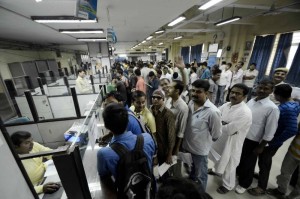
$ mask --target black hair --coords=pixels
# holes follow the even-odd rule
[[[231,90],[236,87],[237,88],[244,90],[243,91],[243,95],[246,96],[249,92],[249,86],[248,88],[245,84],[239,83],[234,85],[233,85],[231,89]]]
[[[162,73],[161,69],[156,69],[157,73],[158,74],[162,75]]]
[[[82,72],[86,72],[85,71],[84,69],[78,69],[77,71],[77,75],[78,74]]]
[[[227,64],[229,67],[230,69],[232,67],[232,63],[227,63]]]
[[[114,97],[118,102],[124,102],[124,99],[121,94],[117,91],[112,91],[106,95],[105,99],[110,97]]]
[[[26,131],[18,131],[16,132],[11,135],[11,139],[12,143],[16,146],[21,146],[19,145],[23,142],[22,141],[31,137],[31,133],[30,133]]]
[[[192,71],[196,73],[197,71],[196,67],[191,67],[191,71]]]
[[[258,84],[269,85],[267,84],[271,85],[272,89],[273,89],[275,85],[274,82],[269,79],[265,79],[267,78],[263,79],[257,84],[260,85]]]
[[[154,75],[156,74],[152,71],[150,71],[148,75],[150,77],[156,76]]]
[[[215,68],[212,73],[214,75],[222,73],[222,70],[218,69],[220,68]]]
[[[274,90],[274,94],[275,94],[285,99],[289,99],[291,96],[292,91],[292,87],[288,84],[281,84],[276,86],[275,86]]]
[[[145,97],[146,99],[146,95],[143,91],[137,90],[136,91],[132,93],[133,102],[134,101],[138,99],[136,98]]]
[[[243,61],[242,61],[237,62],[240,63],[243,67],[244,63]]]
[[[222,61],[221,64],[224,65],[226,64],[226,61]]]
[[[212,199],[212,197],[204,191],[201,185],[197,184],[194,182],[188,179],[171,177],[164,181],[161,185],[157,193],[156,198],[157,199]]]
[[[172,82],[176,83],[174,87],[174,88],[179,90],[179,95],[181,95],[181,92],[182,94],[184,88],[184,84],[183,81],[179,80],[173,80]]]
[[[173,75],[173,79],[179,78],[177,77],[179,76],[177,72],[174,72]]]
[[[115,134],[119,134],[117,135],[124,133],[127,127],[128,123],[128,113],[126,109],[121,105],[116,103],[111,103],[104,109],[102,115],[104,122],[105,127],[111,131]]]
[[[252,63],[249,65],[254,65],[256,68],[256,63]]]
[[[117,70],[117,73],[121,73],[119,74],[123,75],[123,68],[122,70],[121,68]]]
[[[136,69],[134,72],[136,76],[141,76],[141,72],[140,69]]]
[[[202,88],[206,91],[208,91],[210,87],[210,85],[208,81],[206,80],[200,79],[198,79],[192,83],[192,87],[193,86],[197,88]]]
[[[203,65],[207,67],[208,63],[207,65],[207,62],[204,62],[200,65]]]

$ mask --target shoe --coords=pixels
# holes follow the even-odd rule
[[[225,194],[229,192],[231,190],[229,190],[223,186],[220,186],[216,191],[221,194]]]
[[[243,194],[246,190],[246,188],[244,188],[239,185],[235,188],[235,192],[239,194]]]
[[[259,187],[255,187],[257,188],[252,188],[247,190],[248,193],[254,196],[261,196],[266,194],[266,191]]]
[[[278,197],[286,195],[285,194],[279,191],[278,188],[273,188],[275,189],[267,189],[266,193],[273,196]]]

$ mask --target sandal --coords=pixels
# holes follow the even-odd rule
[[[225,194],[230,191],[231,190],[229,190],[223,186],[220,186],[217,190],[217,192],[221,194]]]
[[[249,194],[253,195],[254,196],[261,196],[266,194],[266,191],[260,188],[261,187],[257,187],[255,188],[249,189],[247,190]]]

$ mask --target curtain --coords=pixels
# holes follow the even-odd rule
[[[259,74],[257,78],[259,80],[263,77],[264,77],[268,63],[269,59],[272,49],[274,41],[275,35],[270,35],[266,36],[256,36],[255,42],[249,64],[254,63],[258,64],[256,69],[259,71]]]
[[[292,64],[286,79],[285,82],[286,82],[292,85],[299,87],[300,85],[300,44],[299,42],[297,50],[294,57]]]
[[[202,48],[202,44],[198,44],[200,45],[192,46],[191,49],[191,58],[190,62],[193,62],[194,59],[196,59],[198,64],[199,62],[200,64],[201,58]]]
[[[188,63],[189,63],[189,55],[190,47],[182,47],[181,50],[181,55],[183,58],[183,60],[185,64]]]
[[[289,50],[291,46],[293,35],[293,33],[287,33],[285,34],[281,34],[280,37],[276,52],[272,66],[271,70],[270,71],[270,76],[274,75],[273,74],[274,69],[278,68],[279,67],[286,67]]]

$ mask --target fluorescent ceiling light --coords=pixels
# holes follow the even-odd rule
[[[97,23],[97,19],[91,20],[89,20],[72,16],[32,16],[31,19],[38,23]]]
[[[147,41],[145,40],[140,43],[145,43]]]
[[[180,17],[179,17],[167,25],[169,26],[173,26],[177,24],[186,19],[186,18],[182,16]]]
[[[93,42],[102,41],[107,41],[107,39],[105,38],[79,38],[76,40],[81,41]]]
[[[149,36],[149,37],[145,39],[148,40],[149,40],[153,38],[153,36]]]
[[[175,37],[174,40],[177,40],[182,38],[182,36],[177,36],[179,37]]]
[[[158,30],[160,31],[156,31],[155,34],[159,34],[165,32],[164,30]]]
[[[59,30],[59,32],[67,34],[85,34],[83,33],[90,34],[94,34],[101,33],[99,34],[103,33],[103,30],[101,29],[67,29],[65,30]]]
[[[42,2],[42,0],[35,0],[37,3]]]
[[[163,45],[162,41],[161,43],[157,44],[159,45]]]
[[[220,21],[214,24],[217,26],[219,26],[227,24],[241,19],[242,18],[238,16],[234,16],[236,17],[233,17]]]
[[[223,0],[210,0],[210,1],[206,3],[199,7],[199,10],[205,10],[209,8],[222,1]]]

